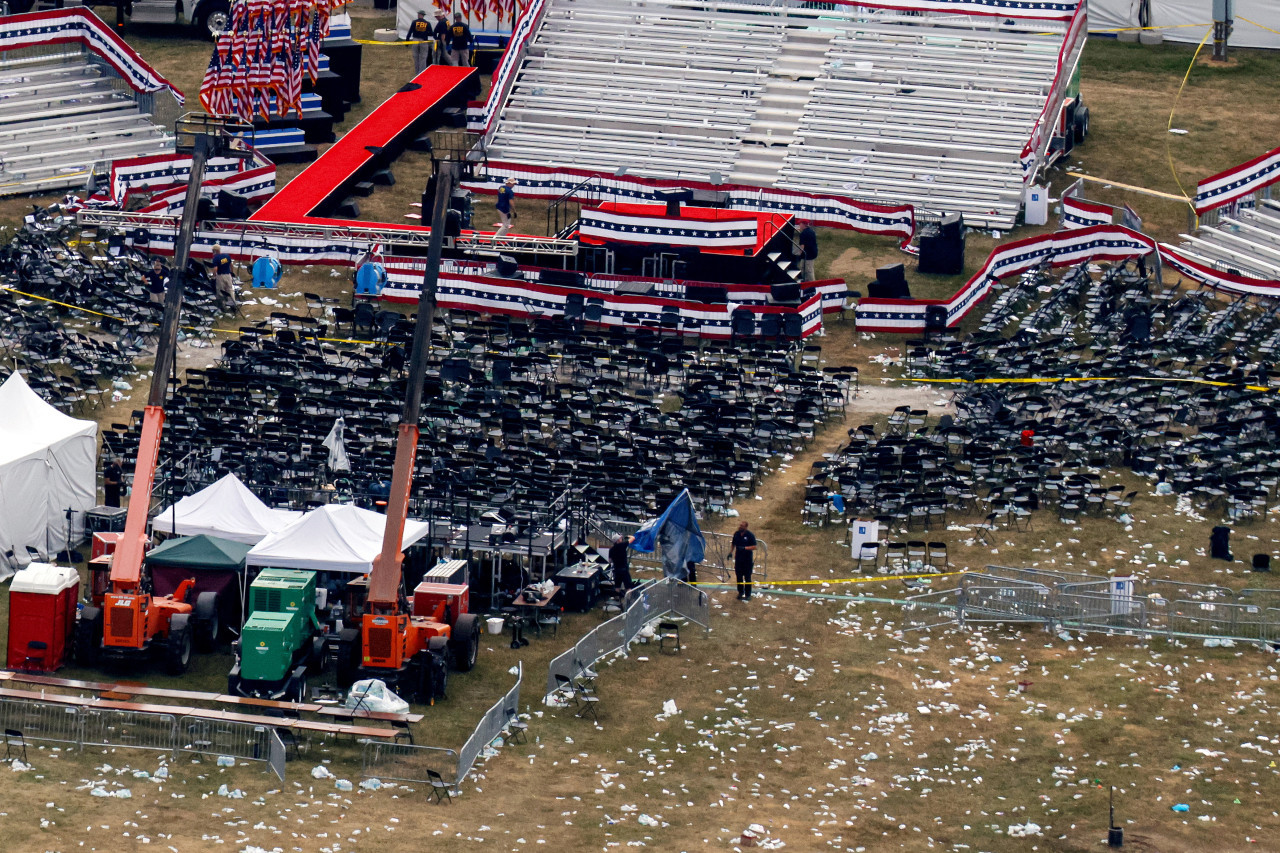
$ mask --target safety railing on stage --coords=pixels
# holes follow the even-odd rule
[[[627,597],[627,605],[623,612],[601,624],[586,634],[573,646],[553,659],[549,665],[545,695],[549,696],[559,688],[558,676],[576,678],[600,660],[612,654],[625,651],[638,637],[645,626],[653,620],[673,613],[710,631],[710,597],[703,591],[669,577],[633,590]]]
[[[518,663],[516,682],[482,717],[460,750],[431,746],[369,740],[362,741],[362,778],[426,783],[430,781],[427,771],[433,771],[454,786],[461,784],[473,769],[476,762],[506,728],[518,712],[520,692],[523,679],[523,665]]]

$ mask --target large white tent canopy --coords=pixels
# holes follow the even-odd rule
[[[247,554],[247,565],[256,566],[365,574],[371,571],[374,558],[380,553],[387,518],[382,514],[349,505],[327,505],[311,511],[285,528],[264,538]],[[429,528],[427,522],[406,521],[401,546],[403,550],[427,535]]]
[[[1087,10],[1089,31],[1095,32],[1143,26],[1144,17],[1150,22],[1144,25],[1162,30],[1167,41],[1199,43],[1213,20],[1213,0],[1088,0]],[[1280,3],[1275,0],[1235,0],[1234,7],[1235,24],[1228,44],[1237,47],[1280,49]]]
[[[153,530],[181,536],[209,535],[251,545],[256,544],[269,534],[283,529],[303,515],[299,511],[271,509],[259,499],[233,474],[228,474],[199,492],[181,499],[174,504],[161,510],[153,520]]]
[[[36,549],[44,559],[67,547],[69,509],[78,528],[83,529],[83,513],[96,505],[96,423],[77,419],[62,413],[39,397],[16,371],[0,385],[0,580],[12,574],[15,566],[27,563],[27,546]],[[2,553],[13,552],[13,561],[4,559]]]

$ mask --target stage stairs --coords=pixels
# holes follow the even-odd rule
[[[835,30],[818,27],[798,27],[789,30],[766,82],[760,92],[753,120],[743,136],[743,143],[728,178],[729,182],[774,185],[785,162],[789,146],[796,141],[795,134],[822,69],[835,34]]]

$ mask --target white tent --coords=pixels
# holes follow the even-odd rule
[[[80,531],[83,527],[83,513],[96,505],[96,423],[75,419],[55,409],[33,392],[17,371],[0,385],[0,552],[14,552],[13,564],[26,565],[28,546],[38,550],[43,559],[67,547],[69,508]],[[9,576],[15,566],[0,556],[0,580]]]
[[[1213,0],[1088,0],[1087,11],[1089,30],[1095,32],[1141,26],[1142,12],[1146,8],[1151,27],[1161,28],[1165,39],[1169,41],[1199,43],[1212,23]],[[1232,47],[1280,49],[1280,4],[1273,0],[1234,0],[1234,29],[1228,43]]]
[[[154,517],[152,525],[154,531],[183,536],[205,534],[246,544],[254,545],[268,535],[284,528],[302,516],[301,512],[269,508],[260,500],[233,474],[228,474],[216,482],[195,494],[182,498],[173,505],[163,509]]]
[[[380,553],[386,522],[385,515],[349,505],[326,505],[308,513],[284,529],[267,536],[247,554],[247,565],[365,574],[371,571],[373,559]],[[429,526],[426,522],[407,521],[401,547],[405,549],[428,534]]]

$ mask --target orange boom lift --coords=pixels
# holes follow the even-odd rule
[[[427,364],[448,203],[457,177],[457,162],[440,161],[432,212],[430,241],[412,347],[405,402],[399,428],[381,552],[373,563],[361,616],[361,676],[381,679],[407,696],[415,696],[429,702],[442,695],[449,657],[460,671],[469,671],[476,663],[480,630],[478,616],[469,613],[469,587],[465,584],[422,583],[415,591],[412,608],[407,607],[402,585],[403,541],[419,437],[419,417]]]
[[[176,122],[176,151],[192,154],[190,179],[180,229],[176,236],[173,272],[166,291],[155,363],[145,410],[125,527],[111,560],[108,583],[94,579],[91,605],[81,609],[76,628],[76,656],[84,664],[96,663],[101,655],[116,658],[163,653],[167,669],[173,674],[185,673],[190,661],[194,630],[201,645],[212,645],[217,633],[216,593],[201,593],[194,605],[187,600],[195,579],[184,580],[171,596],[152,596],[150,575],[144,571],[144,558],[149,539],[146,531],[165,417],[164,405],[169,376],[173,370],[186,273],[198,213],[200,189],[208,159],[217,156],[249,157],[252,152],[228,133],[232,126],[217,117],[196,113],[185,115]]]

